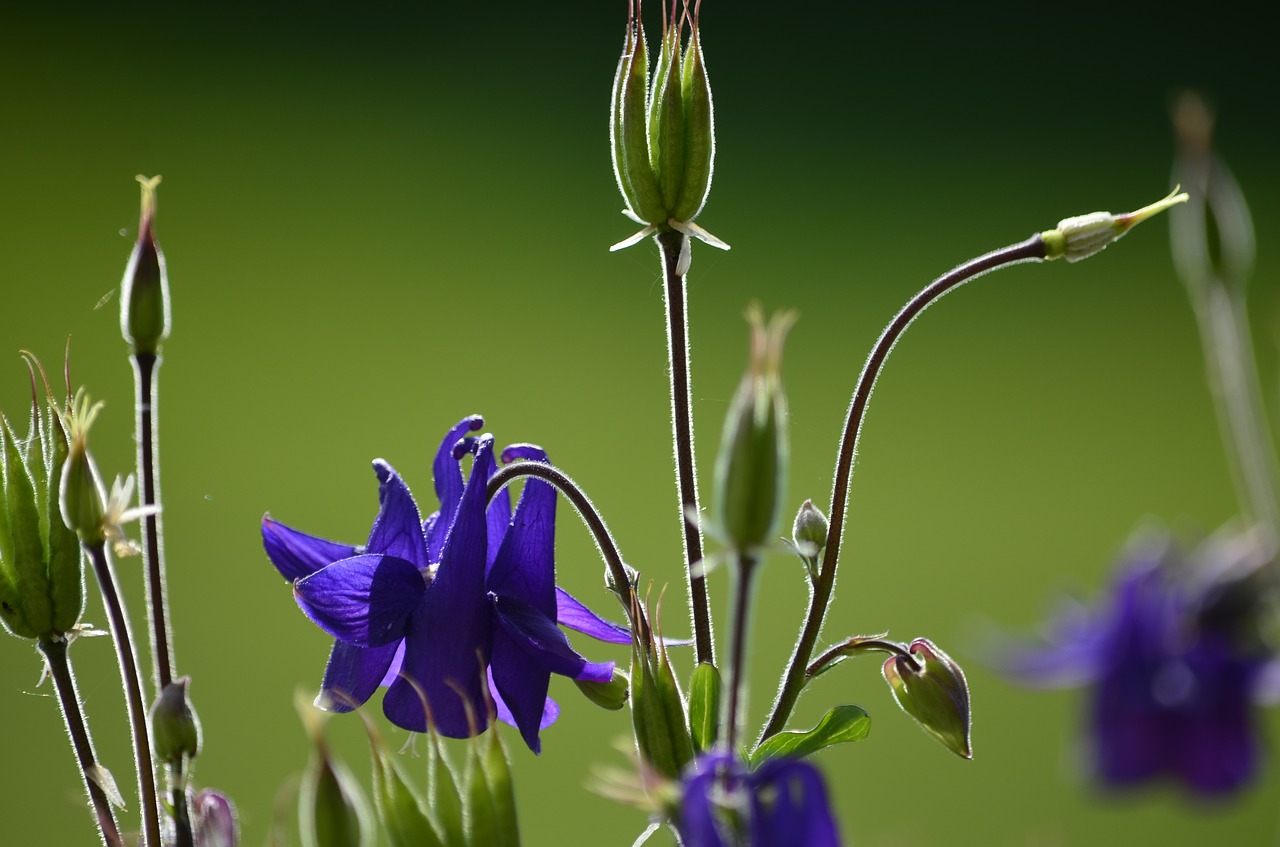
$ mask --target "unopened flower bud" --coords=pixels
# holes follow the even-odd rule
[[[172,681],[164,687],[152,707],[150,714],[154,753],[159,760],[175,768],[181,768],[198,755],[201,743],[201,730],[199,721],[187,696],[190,677],[183,677]]]
[[[927,639],[919,638],[910,643],[908,650],[915,662],[899,654],[885,661],[882,671],[896,701],[923,729],[953,752],[965,758],[972,758],[970,739],[971,719],[969,693],[964,674],[959,665]]]
[[[357,782],[343,763],[331,754],[323,737],[320,714],[308,704],[299,703],[298,707],[314,746],[313,756],[302,778],[299,794],[299,834],[303,847],[369,847],[376,843],[371,809]]]
[[[82,553],[76,536],[58,517],[58,485],[68,454],[67,435],[53,402],[49,399],[43,409],[37,404],[33,375],[33,409],[28,437],[19,439],[7,418],[0,414],[0,623],[12,634],[26,638],[55,637],[72,631],[77,625],[84,606]]]
[[[820,509],[813,505],[812,500],[806,499],[802,504],[795,517],[793,524],[792,546],[804,561],[812,579],[816,579],[818,558],[826,545],[829,528],[829,521]]]
[[[639,2],[632,3],[623,51],[615,77],[611,105],[611,144],[615,177],[628,207],[623,212],[646,227],[639,234],[614,246],[613,250],[632,245],[651,233],[677,230],[727,250],[728,245],[691,223],[703,208],[710,189],[715,153],[713,105],[700,38],[698,4],[691,11],[686,0],[681,8],[662,0],[664,27],[657,57],[651,76]],[[690,33],[685,39],[686,23]]]
[[[60,486],[60,511],[65,524],[86,544],[102,543],[105,539],[104,520],[106,513],[106,491],[100,475],[87,446],[88,433],[101,407],[102,403],[92,404],[82,391],[73,402],[68,429],[70,439],[68,456],[63,469]]]
[[[1175,205],[1188,201],[1188,195],[1175,189],[1167,197],[1133,212],[1119,216],[1106,212],[1097,212],[1063,219],[1055,229],[1040,234],[1045,244],[1046,260],[1064,258],[1069,262],[1076,262],[1098,253],[1111,243],[1117,240],[1139,223]]]
[[[149,178],[138,176],[142,191],[140,220],[137,240],[130,256],[122,281],[121,310],[121,329],[124,339],[132,346],[134,354],[155,354],[161,342],[168,336],[171,322],[167,274],[164,256],[154,236],[155,190],[160,181],[160,176]]]
[[[615,711],[622,709],[628,703],[629,689],[629,681],[622,671],[615,668],[611,680],[606,683],[594,682],[590,680],[573,680],[586,698],[596,705],[606,710]]]
[[[239,840],[238,822],[233,805],[225,795],[213,789],[205,789],[191,796],[189,803],[191,812],[194,847],[237,847]]]
[[[747,313],[752,326],[749,364],[727,414],[714,475],[714,518],[733,549],[743,551],[760,548],[776,536],[785,492],[789,456],[786,400],[782,388],[779,372],[783,342],[795,319],[793,313],[779,313],[765,326],[758,307],[754,306]]]

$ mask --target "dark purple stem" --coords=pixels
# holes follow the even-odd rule
[[[143,555],[145,570],[156,691],[160,692],[171,682],[173,661],[168,616],[167,593],[159,513],[152,513],[143,518]],[[155,377],[161,359],[155,354],[138,353],[133,356],[136,393],[136,434],[138,445],[137,463],[140,505],[144,507],[157,505],[158,500],[158,481],[156,447],[155,407],[157,392]]]
[[[876,378],[895,343],[917,315],[938,298],[959,286],[990,271],[1022,262],[1044,260],[1046,247],[1038,233],[1020,243],[993,251],[959,266],[935,280],[913,297],[890,322],[873,347],[856,385],[847,416],[838,454],[829,513],[830,526],[818,577],[813,586],[807,617],[786,671],[769,720],[761,736],[762,741],[780,732],[785,726],[807,680],[806,670],[822,626],[834,585],[844,526],[849,483],[861,427]]]

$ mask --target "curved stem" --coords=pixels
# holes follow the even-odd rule
[[[522,477],[534,477],[552,485],[568,499],[583,519],[611,573],[621,602],[625,590],[630,596],[635,592],[631,577],[614,540],[598,510],[573,479],[553,465],[538,461],[520,461],[501,468],[490,477],[487,484],[487,500],[491,501],[503,487]],[[643,615],[635,616],[630,603],[622,601],[633,630],[643,644],[648,634]]]
[[[159,513],[152,513],[143,517],[143,556],[145,568],[155,688],[158,693],[173,680],[173,659],[168,617],[167,595]],[[136,403],[136,438],[138,445],[137,463],[140,507],[156,506],[159,497],[156,446],[155,406],[158,392],[154,377],[161,361],[158,355],[138,353],[132,357],[135,377]]]
[[[832,664],[842,658],[862,652],[882,652],[905,659],[913,669],[920,670],[920,664],[904,645],[879,638],[855,637],[829,649],[810,664],[806,670],[806,678],[812,679],[824,671]]]
[[[142,808],[144,829],[143,847],[162,847],[155,776],[152,761],[147,720],[147,708],[142,694],[140,676],[127,616],[115,577],[102,542],[83,545],[92,560],[109,619],[128,707],[139,787],[139,801]]]
[[[95,774],[99,767],[92,741],[82,709],[75,678],[68,659],[68,643],[65,639],[53,640],[40,639],[37,647],[44,656],[56,690],[66,726],[103,843],[107,847],[123,847],[123,842],[110,803]]]
[[[877,340],[864,366],[855,388],[847,416],[837,458],[829,515],[830,525],[818,578],[813,584],[807,617],[786,671],[769,720],[761,736],[762,741],[782,731],[806,683],[806,670],[823,623],[834,585],[844,526],[849,483],[861,427],[876,378],[895,343],[917,315],[938,298],[959,286],[992,270],[1028,261],[1043,260],[1046,248],[1039,234],[1020,243],[993,251],[959,266],[935,280],[918,293],[899,311]]]
[[[755,555],[739,552],[735,572],[735,584],[733,608],[733,615],[730,621],[730,645],[728,675],[728,695],[722,720],[725,733],[725,746],[728,751],[737,751],[745,710],[747,678],[746,669],[752,593],[754,589],[754,577],[758,560]]]
[[[685,276],[680,271],[680,256],[683,243],[687,236],[675,231],[658,234],[655,238],[662,252],[673,429],[680,511],[684,541],[685,563],[688,580],[697,662],[714,664],[714,647],[705,577],[695,566],[703,559],[702,533],[695,516],[699,513],[691,402],[688,329]]]

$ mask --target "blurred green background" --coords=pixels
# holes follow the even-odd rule
[[[540,442],[602,508],[629,562],[670,588],[667,631],[683,630],[678,518],[673,487],[659,266],[651,243],[612,256],[604,248],[631,233],[610,174],[605,117],[626,10],[619,1],[568,4],[417,4],[413,9],[134,4],[77,10],[29,4],[0,16],[0,408],[20,419],[29,400],[19,347],[36,350],[54,370],[70,333],[73,377],[107,402],[93,445],[107,475],[132,468],[132,387],[114,301],[94,307],[117,283],[137,227],[137,173],[163,173],[157,228],[173,281],[174,330],[160,375],[165,529],[178,670],[190,676],[206,739],[196,778],[234,796],[248,846],[265,842],[278,786],[302,768],[308,749],[291,698],[318,685],[329,640],[302,617],[259,546],[262,513],[336,539],[363,540],[377,504],[370,459],[386,457],[429,502],[431,452],[449,424],[480,411],[500,442]],[[1169,787],[1106,801],[1081,780],[1081,694],[1019,691],[982,667],[979,646],[992,623],[1029,633],[1060,590],[1098,591],[1130,530],[1152,515],[1189,534],[1221,525],[1236,509],[1200,362],[1199,342],[1159,221],[1082,266],[1016,267],[968,287],[922,317],[893,355],[872,403],[854,483],[842,570],[826,638],[876,631],[932,637],[965,665],[973,691],[975,761],[956,760],[898,713],[871,660],[828,676],[803,699],[795,724],[810,723],[835,702],[859,702],[874,716],[870,738],[820,757],[849,843],[876,847],[953,843],[995,845],[1271,843],[1277,838],[1279,768],[1234,801],[1206,806]],[[1127,211],[1166,194],[1172,152],[1167,102],[1181,86],[1199,86],[1219,109],[1218,142],[1250,198],[1261,247],[1251,300],[1267,402],[1275,408],[1280,281],[1277,77],[1269,31],[1228,2],[1186,18],[1161,8],[824,3],[802,8],[707,1],[703,39],[716,98],[719,151],[713,194],[699,222],[734,246],[728,254],[696,246],[689,288],[699,457],[709,474],[724,412],[745,359],[744,305],[799,308],[785,366],[795,456],[789,501],[827,502],[836,442],[851,388],[872,340],[909,294],[957,262],[1089,210]],[[28,645],[0,642],[3,844],[90,844],[93,837],[55,704]],[[564,711],[539,757],[513,750],[526,844],[631,844],[644,816],[585,792],[593,768],[624,763],[610,744],[629,730],[625,716],[597,711],[561,680],[552,685]],[[764,575],[753,647],[752,725],[758,726],[794,640],[806,593],[798,563],[775,556]],[[102,757],[128,792],[133,783],[111,643],[96,638],[72,651]],[[566,507],[558,540],[561,583],[614,616],[592,543]],[[359,774],[368,772],[361,728],[354,718],[330,723],[330,736]],[[143,611],[137,558],[119,564],[135,614]],[[711,577],[717,612],[725,599],[725,574]],[[591,657],[624,659],[625,650],[591,647]],[[95,600],[85,618],[105,623]]]

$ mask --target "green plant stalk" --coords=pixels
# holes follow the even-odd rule
[[[703,559],[703,542],[701,528],[694,516],[699,514],[691,400],[686,277],[678,271],[683,235],[675,231],[660,233],[654,237],[662,253],[674,448],[677,465],[677,483],[684,542],[685,564],[688,581],[697,663],[715,663],[713,636],[705,578],[695,566]]]
[[[162,691],[173,679],[173,657],[168,615],[167,593],[162,542],[161,515],[154,513],[143,517],[143,556],[145,568],[155,691]],[[139,505],[143,507],[155,506],[159,499],[157,440],[155,412],[158,392],[156,376],[161,360],[157,354],[137,353],[131,357],[135,377],[137,462],[139,485]]]
[[[68,656],[69,642],[64,639],[40,639],[37,646],[44,657],[56,690],[64,719],[83,782],[87,791],[103,844],[107,847],[125,847],[109,800],[92,773],[99,765],[83,711],[78,690]]]
[[[787,666],[769,719],[759,739],[763,741],[784,729],[807,680],[807,668],[819,635],[833,591],[845,520],[849,485],[861,427],[876,378],[894,345],[916,316],[940,297],[967,282],[993,270],[1024,262],[1045,260],[1046,250],[1041,234],[1037,234],[1022,242],[993,251],[963,264],[936,279],[913,297],[892,320],[876,342],[864,366],[853,393],[838,452],[830,507],[828,511],[830,524],[825,548],[817,579],[812,584],[808,612],[792,656]]]
[[[725,749],[732,752],[737,750],[741,733],[746,705],[747,685],[747,657],[751,608],[755,574],[759,560],[753,553],[736,553],[732,615],[729,622],[730,630],[728,677],[728,696],[725,700],[722,725],[725,736]]]
[[[108,560],[104,543],[98,541],[83,545],[91,558],[108,615],[129,713],[139,791],[139,801],[142,808],[144,837],[140,847],[162,847],[156,784],[147,720],[147,708],[142,694],[140,676],[127,616],[113,570]]]

